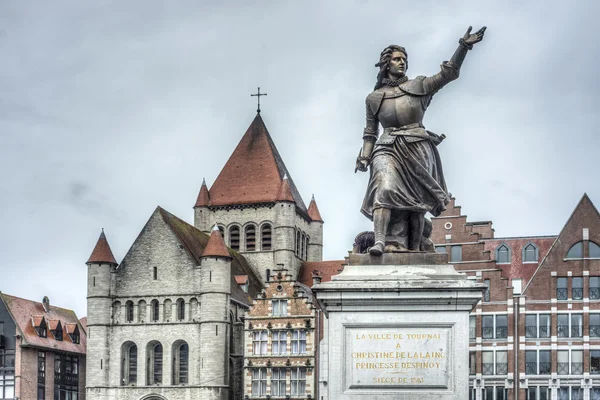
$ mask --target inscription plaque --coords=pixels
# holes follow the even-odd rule
[[[396,326],[374,327],[346,327],[345,337],[346,361],[346,385],[347,389],[392,388],[434,388],[447,389],[450,385],[452,361],[450,357],[452,327],[447,325],[441,326]]]

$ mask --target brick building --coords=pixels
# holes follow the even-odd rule
[[[490,221],[469,222],[453,199],[444,214],[432,220],[434,228],[432,239],[436,245],[436,251],[448,253],[449,260],[457,269],[490,287],[472,314],[470,322],[470,398],[480,400],[557,400],[600,399],[600,215],[588,197],[584,195],[559,234],[550,236],[497,238]]]
[[[194,206],[194,225],[189,224],[158,206],[121,262],[116,262],[103,232],[88,262],[88,370],[87,399],[163,400],[167,399],[236,400],[242,397],[244,372],[244,331],[243,316],[279,264],[284,265],[295,280],[304,262],[319,262],[322,257],[322,222],[314,197],[307,208],[261,117],[257,115],[210,188],[203,182]]]
[[[85,382],[86,332],[73,311],[51,305],[49,300],[46,296],[41,303],[0,293],[0,399],[47,400],[74,400],[85,399]]]

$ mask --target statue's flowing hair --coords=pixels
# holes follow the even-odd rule
[[[377,78],[376,84],[373,90],[376,90],[383,86],[382,80],[387,77],[387,71],[389,68],[389,62],[391,58],[393,52],[402,52],[408,58],[407,52],[404,47],[396,45],[390,45],[381,52],[379,62],[375,66],[380,68]],[[406,66],[408,69],[408,62]]]

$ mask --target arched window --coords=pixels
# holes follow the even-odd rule
[[[195,321],[198,317],[198,306],[199,304],[197,299],[195,298],[190,299],[189,314],[190,314],[189,319],[191,321]]]
[[[115,301],[112,306],[112,312],[113,322],[114,322],[118,323],[121,319],[122,306],[120,302],[119,301]]]
[[[308,253],[309,237],[307,234],[305,240],[305,245],[304,260],[307,260],[308,258]]]
[[[569,249],[569,250],[566,256],[567,259],[578,259],[583,258],[583,242],[581,241],[576,243]]]
[[[154,322],[158,322],[159,320],[159,304],[158,300],[154,299],[151,303],[152,313],[152,321]]]
[[[232,226],[229,230],[229,235],[230,245],[231,249],[238,251],[240,250],[240,228],[237,226]]]
[[[272,229],[270,225],[266,224],[264,224],[261,229],[261,249],[264,250],[271,250],[272,248]]]
[[[595,243],[590,241],[589,244],[589,258],[600,258],[600,247],[599,245]]]
[[[164,301],[163,308],[163,321],[165,322],[169,322],[172,318],[171,319],[172,313],[172,302],[169,298]]]
[[[132,342],[125,342],[122,347],[122,351],[121,376],[121,385],[135,385],[137,382],[137,346]]]
[[[538,249],[536,245],[532,243],[528,243],[523,249],[523,252],[522,256],[523,262],[537,262],[538,260]]]
[[[218,228],[223,239],[225,239],[225,227],[221,225],[218,225]]]
[[[256,229],[254,225],[248,225],[245,229],[245,235],[246,251],[255,251],[256,249]]]
[[[145,300],[140,300],[138,303],[138,322],[144,322],[147,318],[146,319],[147,311],[147,304]]]
[[[184,321],[185,319],[185,303],[184,299],[181,298],[177,300],[177,320],[180,321]]]
[[[296,246],[295,252],[296,256],[300,257],[300,241],[301,239],[300,232],[298,229],[296,232]]]
[[[499,263],[510,263],[511,261],[511,253],[510,249],[507,245],[503,244],[496,249],[496,262]]]
[[[147,384],[150,385],[161,384],[162,382],[163,351],[162,345],[159,342],[153,341],[148,344],[147,351],[148,356],[147,369]]]
[[[304,259],[305,249],[306,236],[304,232],[302,232],[301,234],[300,241],[301,239],[300,246],[300,250],[299,257],[302,259]]]
[[[126,321],[129,322],[133,322],[134,318],[134,305],[132,300],[126,302]]]
[[[189,368],[189,347],[187,343],[183,341],[176,341],[173,345],[172,352],[173,356],[172,371],[172,385],[184,384],[188,384]]]

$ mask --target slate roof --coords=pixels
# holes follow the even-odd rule
[[[262,285],[251,267],[243,256],[234,250],[226,249],[232,258],[231,287],[231,297],[240,303],[248,305],[252,304],[250,299],[257,296],[262,289]],[[173,232],[188,253],[195,261],[199,266],[205,248],[209,241],[209,236],[205,233],[170,213],[160,207],[156,208],[165,222]],[[248,275],[250,280],[248,293],[244,292],[235,281],[235,275]]]
[[[40,337],[34,329],[34,324],[40,325],[43,316],[47,324],[56,327],[59,320],[61,325],[68,324],[79,324],[78,319],[74,311],[50,305],[48,313],[45,311],[42,303],[0,293],[0,300],[4,303],[17,327],[18,332],[22,337],[22,346],[26,347],[30,346],[47,349],[51,351],[62,351],[86,355],[86,334],[80,334],[80,344],[73,343],[68,335],[63,335],[63,340],[61,341],[55,339],[49,331],[46,338]],[[48,331],[51,329],[49,325]]]
[[[115,259],[111,249],[109,245],[103,230],[102,231],[95,247],[86,264],[93,263],[107,263],[116,265],[118,264]]]
[[[321,282],[325,282],[330,281],[332,276],[340,273],[347,264],[347,260],[330,260],[332,261],[308,262],[303,262],[300,268],[297,281],[309,287],[313,287],[313,282],[312,277],[313,271],[318,271],[322,279]]]
[[[223,206],[266,203],[271,203],[276,201],[281,190],[283,178],[287,175],[292,196],[297,208],[301,214],[308,218],[307,209],[259,113],[249,127],[211,187],[209,191],[210,206]]]

